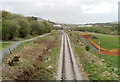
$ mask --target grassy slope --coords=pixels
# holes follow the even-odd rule
[[[9,57],[6,57],[7,60],[4,60],[4,65],[3,69],[4,67],[3,74],[3,79],[12,79],[29,80],[31,79],[36,80],[52,80],[54,79],[54,75],[56,71],[57,63],[58,56],[60,47],[60,39],[62,38],[58,38],[56,41],[55,35],[58,35],[58,37],[62,37],[61,36],[59,32],[51,32],[53,33],[49,35],[38,39],[34,41],[30,44],[26,43],[22,43],[20,47],[17,48],[19,49],[15,49],[13,54],[8,56]],[[11,60],[14,56],[17,56],[15,55],[20,56],[20,58],[19,62],[16,63],[15,66],[9,66],[8,64],[8,60]],[[27,44],[29,45],[26,45]],[[9,71],[10,70],[12,71]]]
[[[99,40],[101,43],[100,47],[101,45],[101,47],[107,49],[105,50],[117,49],[118,47],[117,48],[118,44],[117,45],[118,41],[118,37],[114,36],[116,37],[102,34],[88,33],[87,34],[96,36],[97,37],[99,38],[97,39],[91,39],[94,41],[98,44]],[[118,56],[114,56],[108,55],[98,54],[97,56],[103,59],[105,59],[108,64],[106,65],[112,67],[117,67],[118,69],[118,64],[120,64],[118,61]],[[92,50],[91,52],[93,53]],[[94,54],[96,54],[95,52]]]
[[[100,44],[101,47],[107,49],[107,50],[118,49],[118,41],[119,43],[118,37],[114,36],[111,36],[102,34],[88,33],[87,34],[96,36],[97,37],[99,38],[97,39],[91,39],[94,41],[98,44],[99,44],[98,42],[100,42]]]
[[[100,59],[101,58],[105,60],[106,60],[108,68],[109,67],[114,67],[118,68],[119,64],[120,65],[119,61],[119,57],[117,56],[107,55],[99,54],[97,55]]]
[[[81,43],[77,43],[78,37],[74,34],[76,33],[70,33],[72,34],[71,38],[70,36],[74,50],[78,56],[79,58],[79,60],[82,65],[84,69],[84,70],[88,76],[89,79],[92,80],[114,80],[119,78],[117,76],[118,70],[110,65],[108,65],[107,61],[110,61],[107,59],[104,60],[104,59],[97,56],[99,54],[92,53],[88,51],[85,50],[85,46]],[[116,61],[115,59],[114,61]],[[112,57],[111,58],[112,60]]]

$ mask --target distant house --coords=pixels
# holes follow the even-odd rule
[[[107,25],[102,25],[102,27],[111,27],[113,26]]]
[[[60,25],[53,25],[56,27],[63,27]]]
[[[91,27],[93,25],[88,25],[80,24],[82,25],[78,25],[78,27]]]

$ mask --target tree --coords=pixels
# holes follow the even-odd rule
[[[9,13],[10,15],[10,12],[4,11],[2,11],[2,17],[6,17]]]
[[[45,26],[46,30],[45,31],[46,33],[50,32],[53,26],[49,21],[43,21],[43,23]]]
[[[18,20],[20,28],[19,30],[19,34],[21,38],[25,38],[28,34],[29,36],[30,30],[30,24],[27,19],[23,18],[25,19],[20,19]]]
[[[7,19],[9,20],[3,20],[2,31],[2,39],[5,40],[10,40],[16,37],[17,35],[18,37],[18,32],[19,26],[18,22],[15,20],[11,20]]]
[[[7,12],[8,11],[3,11],[2,14],[2,22],[3,20],[2,30],[0,27],[0,30],[4,31],[2,33],[2,39],[5,40],[10,40],[16,38],[24,38],[28,36],[29,35],[39,35],[50,32],[53,26],[51,22],[49,21],[39,21],[38,22],[37,17],[25,17],[21,15],[13,13]],[[1,20],[0,23],[1,25]]]
[[[40,35],[44,33],[45,33],[45,27],[43,23],[39,21],[32,21],[31,24],[31,34],[33,35],[38,34],[36,35]]]

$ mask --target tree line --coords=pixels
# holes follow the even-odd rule
[[[115,31],[113,31],[110,29],[102,27],[78,27],[76,28],[72,28],[71,30],[77,31],[90,32],[100,33],[105,34],[110,34],[114,35],[118,33]]]
[[[48,21],[38,21],[36,17],[26,17],[22,15],[8,12],[6,11],[2,11],[2,40],[12,40],[16,38],[25,38],[29,36],[39,35],[50,32],[52,30],[53,26],[53,24]]]

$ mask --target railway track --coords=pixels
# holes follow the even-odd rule
[[[82,80],[82,76],[81,76],[77,65],[76,60],[71,47],[70,40],[67,34],[68,33],[63,33],[61,43],[61,49],[60,53],[58,66],[58,70],[56,78],[56,80]]]

